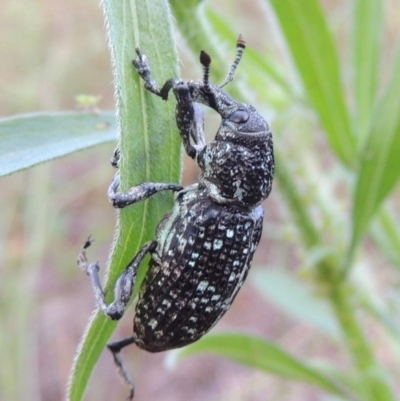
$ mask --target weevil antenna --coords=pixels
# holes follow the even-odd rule
[[[200,55],[200,63],[202,64],[203,68],[203,77],[204,89],[208,92],[210,92],[209,79],[210,66],[211,62],[211,57],[205,51],[201,50]]]
[[[233,80],[234,74],[239,63],[242,57],[244,50],[246,46],[246,42],[241,34],[239,34],[236,45],[236,55],[234,60],[229,71],[229,72],[224,81],[220,86],[221,89],[223,87]]]

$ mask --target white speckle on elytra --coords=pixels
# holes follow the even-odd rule
[[[152,319],[148,322],[148,326],[152,329],[154,330],[156,328],[158,324],[157,320],[153,319]]]
[[[215,239],[217,240],[214,240],[213,246],[213,250],[217,250],[221,249],[223,245],[223,241],[219,239]]]
[[[171,305],[171,302],[169,300],[165,299],[162,301],[162,305],[166,306],[168,309]]]
[[[234,231],[230,229],[226,231],[226,234],[227,238],[232,238],[234,235]]]
[[[208,288],[209,282],[205,280],[200,282],[199,283],[197,287],[197,291],[201,293],[202,293],[206,290],[207,286]]]

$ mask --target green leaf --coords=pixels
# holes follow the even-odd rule
[[[395,218],[394,219],[395,213],[387,207],[382,207],[372,224],[370,231],[374,239],[389,260],[398,268],[400,268],[400,229]]]
[[[400,42],[399,42],[392,73],[385,92],[374,110],[370,131],[363,151],[360,156],[360,163],[354,196],[353,209],[353,234],[350,255],[361,238],[378,208],[394,188],[400,176],[400,165],[399,161],[400,149],[400,97],[398,93],[400,86]]]
[[[338,56],[333,40],[328,28],[326,19],[320,5],[317,0],[288,0],[284,1],[278,0],[269,0],[274,10],[288,45],[307,94],[318,115],[332,148],[345,165],[349,165],[353,163],[355,152],[355,141],[351,134],[349,117],[345,102],[344,92],[342,88]]]
[[[176,356],[178,359],[200,353],[210,353],[222,356],[251,367],[289,379],[305,382],[319,387],[333,394],[349,396],[349,392],[341,383],[337,381],[331,376],[325,375],[317,369],[299,360],[283,350],[273,343],[257,337],[248,335],[229,333],[208,335],[195,343],[176,352]]]
[[[161,182],[179,182],[181,160],[180,155],[181,142],[176,127],[174,116],[174,101],[165,102],[145,90],[131,62],[135,55],[134,47],[140,47],[149,60],[153,77],[160,86],[169,78],[178,76],[176,51],[174,43],[170,11],[166,0],[156,0],[149,2],[138,0],[124,0],[118,1],[107,0],[103,2],[108,25],[108,35],[114,70],[118,109],[117,113],[120,130],[120,139],[119,144],[121,152],[120,166],[121,182],[121,189],[125,190],[133,185],[146,181]],[[120,273],[145,242],[154,237],[155,228],[162,216],[172,205],[173,195],[169,193],[161,193],[148,200],[121,210],[118,217],[118,229],[111,254],[105,288],[108,302],[112,299],[114,284]],[[81,400],[91,373],[99,356],[117,324],[97,311],[87,329],[73,368],[69,386],[69,401]],[[137,294],[138,289],[144,276],[146,267],[144,262],[139,270],[133,297]]]
[[[115,113],[111,111],[105,111],[100,113],[88,112],[31,113],[0,119],[0,176],[6,175],[74,152],[78,150],[116,139],[116,128]]]
[[[377,86],[379,59],[382,32],[383,12],[382,8],[383,4],[381,0],[355,0],[353,14],[354,17],[352,54],[354,58],[354,74],[353,72],[355,87],[356,113],[357,136],[358,142],[362,144],[368,132],[372,110],[376,94]]]
[[[322,331],[328,336],[332,338],[339,339],[341,333],[339,328],[330,308],[324,299],[312,295],[306,285],[285,272],[276,270],[263,270],[259,269],[250,276],[252,284],[259,290],[260,294],[267,298],[283,310],[305,323],[308,323]]]

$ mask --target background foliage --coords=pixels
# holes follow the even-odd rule
[[[267,202],[264,232],[249,281],[226,317],[209,336],[182,351],[154,356],[133,349],[127,353],[128,368],[137,383],[137,399],[221,399],[394,400],[400,397],[398,269],[400,265],[399,197],[396,186],[400,172],[400,99],[397,92],[400,86],[399,7],[395,1],[355,0],[350,2],[278,0],[204,2],[172,0],[171,5],[175,20],[182,75],[191,79],[202,75],[196,57],[202,47],[212,55],[212,79],[221,81],[233,56],[235,39],[240,31],[249,44],[234,83],[227,89],[233,96],[256,106],[268,120],[274,133],[277,162],[276,182],[273,195]],[[72,358],[94,303],[88,282],[73,262],[83,240],[91,232],[97,240],[92,252],[105,264],[114,226],[114,215],[104,193],[113,173],[107,162],[115,144],[111,143],[1,179],[2,200],[0,234],[1,244],[0,350],[2,357],[0,376],[0,400],[62,400]],[[93,111],[114,109],[112,79],[100,9],[94,4],[41,2],[5,2],[2,26],[11,34],[2,36],[1,92],[0,111],[4,115],[46,110],[46,114],[8,118],[0,121],[0,172],[7,173],[114,138],[115,123],[109,112],[93,115]],[[173,136],[172,102],[158,104],[140,90],[130,74],[127,63],[118,64],[138,41],[148,54],[159,51],[165,54],[155,64],[160,81],[174,74],[174,46],[166,33],[161,40],[149,39],[149,32],[169,24],[162,1],[139,6],[129,2],[105,2],[110,24],[122,125],[140,121],[152,106],[167,123],[145,122],[126,157],[126,185],[163,173],[178,177],[178,141],[173,145],[167,134],[161,144],[158,124],[169,125],[168,132]],[[105,341],[114,327],[103,321],[102,331],[92,323],[72,381],[71,400],[78,400]],[[87,399],[123,399],[127,390],[118,384],[109,355],[102,355],[87,393]],[[125,234],[122,219],[119,244],[130,242],[144,228],[149,236],[167,199],[157,199],[150,209],[127,212],[125,228],[135,221],[135,232]],[[145,167],[135,153],[163,157],[161,173]],[[114,278],[134,249],[122,249],[116,246]],[[187,356],[205,352],[222,355],[252,368],[236,365],[215,357]],[[131,318],[126,316],[115,338],[130,335]],[[84,113],[51,115],[47,112],[76,108],[78,102]],[[206,121],[210,138],[219,123],[211,113]],[[188,163],[182,182],[195,180],[196,173]],[[133,18],[113,26],[120,12]],[[135,42],[114,41],[128,32]],[[166,373],[161,363],[165,359],[175,369]],[[140,150],[140,143],[150,143],[152,152]],[[76,99],[81,92],[94,96]]]

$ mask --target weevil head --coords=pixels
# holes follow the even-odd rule
[[[218,86],[209,82],[206,86],[203,81],[189,81],[188,86],[191,97],[193,101],[203,104],[213,109],[221,115],[221,125],[216,136],[215,140],[237,140],[244,139],[247,134],[254,139],[257,134],[265,135],[269,133],[269,127],[266,121],[257,111],[253,106],[242,103],[235,100]]]
[[[269,126],[265,120],[257,111],[253,106],[241,103],[237,103],[234,107],[227,111],[226,116],[222,117],[221,125],[216,135],[215,141],[228,141],[234,143],[241,144],[245,146],[249,146],[260,141],[263,142],[270,136]]]

